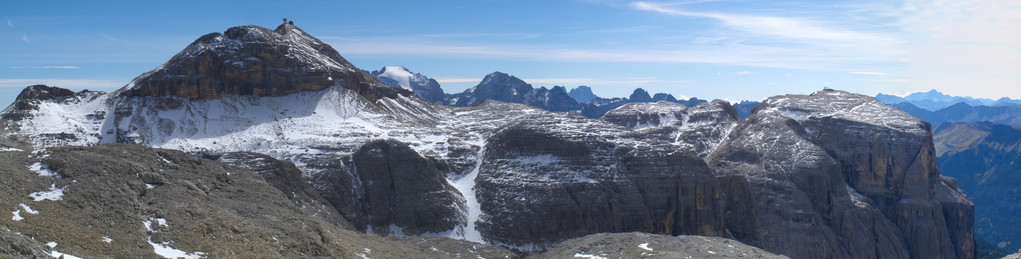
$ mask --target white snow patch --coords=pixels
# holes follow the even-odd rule
[[[27,205],[22,203],[23,204],[19,204],[27,213],[35,215],[38,215],[39,213],[38,211],[34,210]]]
[[[49,191],[45,191],[37,192],[29,194],[29,196],[33,198],[34,201],[38,201],[47,200],[55,201],[62,200],[63,193],[66,188],[58,188],[53,184],[52,184]]]
[[[24,219],[20,214],[20,210],[14,210],[16,211],[12,211],[13,217],[12,215],[12,220],[15,221],[20,221]]]
[[[153,246],[155,253],[165,258],[179,258],[192,259],[205,258],[205,252],[196,252],[190,253],[174,248],[170,246],[171,241],[168,241],[160,243],[153,242],[151,239],[151,235],[147,235],[148,243]],[[159,232],[153,229],[153,220],[155,220],[157,225],[164,227],[169,227],[164,218],[154,218],[143,222],[146,228],[150,232]]]
[[[0,147],[0,152],[8,151],[11,152],[15,152],[24,151],[24,150],[16,148],[6,147]]]
[[[36,162],[28,167],[28,169],[39,174],[41,176],[48,177],[59,176],[59,174],[49,169],[48,170],[48,166],[40,162]]]
[[[192,259],[205,258],[205,252],[200,252],[188,253],[184,251],[176,249],[168,245],[171,242],[156,243],[152,241],[150,236],[147,241],[153,246],[155,253],[165,258],[179,258]]]
[[[471,172],[460,179],[452,181],[448,179],[449,184],[459,191],[466,200],[467,222],[463,229],[462,239],[473,242],[484,243],[481,233],[476,228],[476,222],[480,217],[482,212],[480,204],[477,199],[475,189],[476,179],[479,173],[482,163],[482,159],[485,153],[484,140],[477,145],[482,147],[478,152],[476,157],[477,159],[475,167]]]
[[[867,198],[854,190],[851,186],[846,186],[848,194],[851,198],[854,203],[855,206],[861,208],[866,208],[870,205],[869,204],[866,200]]]
[[[62,253],[57,251],[51,251],[50,254],[51,257],[57,258],[72,259],[81,259],[81,257],[74,256],[69,254]]]
[[[643,243],[638,246],[638,247],[648,251],[655,251],[647,245],[649,245],[649,243]]]
[[[108,237],[109,236],[103,236],[101,240],[106,243],[112,243],[113,239]]]
[[[711,250],[707,250],[708,253],[712,254],[716,254],[717,253]]]
[[[49,243],[45,244],[51,248],[55,248],[58,244],[57,242],[51,241],[52,242],[47,242]]]
[[[580,258],[599,259],[607,259],[607,258],[602,256],[596,255],[592,255],[579,253],[575,253],[574,257],[576,258]]]

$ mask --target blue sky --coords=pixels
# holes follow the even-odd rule
[[[446,92],[459,92],[478,83],[487,74],[497,70],[514,75],[536,86],[591,86],[598,96],[626,96],[635,88],[705,99],[754,100],[785,93],[808,93],[827,87],[871,95],[878,93],[902,94],[936,89],[949,94],[991,98],[1021,98],[1021,33],[1021,5],[1002,1],[959,0],[851,1],[747,1],[743,0],[633,1],[597,0],[557,1],[439,1],[177,1],[160,3],[144,1],[106,1],[99,3],[76,1],[21,1],[4,3],[0,33],[0,106],[6,105],[27,85],[43,83],[74,89],[116,90],[141,73],[156,68],[201,35],[250,24],[273,28],[286,16],[307,32],[334,46],[344,56],[361,69],[376,70],[385,65],[400,65],[438,80]]]

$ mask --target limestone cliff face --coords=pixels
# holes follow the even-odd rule
[[[489,240],[516,245],[542,248],[563,240],[595,233],[639,231],[671,235],[688,234],[725,236],[722,188],[704,162],[693,153],[677,151],[677,146],[643,132],[632,132],[627,128],[597,120],[591,120],[575,114],[558,114],[524,119],[499,131],[490,138],[484,152],[476,187],[482,212],[477,228]]]
[[[385,87],[372,76],[350,64],[334,49],[291,24],[283,24],[274,30],[256,26],[233,27],[222,33],[213,33],[202,36],[162,66],[138,77],[123,89],[119,91],[121,96],[171,96],[191,98],[213,99],[228,95],[263,96],[282,96],[304,91],[321,90],[336,84],[355,91],[373,101],[381,97],[394,97],[399,94],[411,94],[407,90]]]
[[[935,158],[929,125],[896,109],[865,96],[836,91],[822,91],[809,96],[788,95],[769,98],[734,129],[729,136],[706,160],[721,175],[744,175],[748,180],[752,196],[758,205],[753,214],[761,223],[751,229],[742,229],[738,232],[751,233],[744,241],[771,251],[795,257],[815,257],[821,255],[838,258],[908,257],[917,258],[971,258],[974,253],[972,204],[956,187],[952,179],[941,177],[935,166]]]

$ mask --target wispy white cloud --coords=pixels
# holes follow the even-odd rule
[[[27,34],[22,34],[24,35],[20,38],[25,42],[28,43],[32,43],[31,42],[27,36]]]
[[[42,69],[78,69],[81,67],[73,66],[34,66],[31,68]]]
[[[745,75],[752,74],[752,72],[748,71],[738,71],[740,72],[735,72],[734,75]]]
[[[9,78],[0,78],[0,88],[6,88],[13,87],[22,88],[31,85],[42,84],[67,88],[85,88],[103,90],[109,90],[116,89],[124,85],[125,81],[119,80],[83,79],[41,79]]]
[[[7,25],[12,28],[16,28],[15,27],[12,22],[8,17],[5,17],[6,21],[7,21]]]
[[[636,46],[622,46],[618,48],[601,48],[583,45],[570,47],[529,44],[496,44],[460,41],[435,42],[413,37],[364,38],[354,37],[328,37],[319,37],[347,55],[381,55],[424,56],[448,58],[463,58],[496,59],[525,61],[566,62],[650,63],[665,63],[669,64],[698,63],[789,68],[814,69],[824,68],[824,63],[835,59],[852,60],[857,57],[827,57],[823,51],[781,48],[766,46],[693,46],[689,48],[644,48]]]
[[[670,5],[646,2],[633,2],[632,6],[637,9],[669,15],[708,18],[717,20],[731,28],[748,33],[774,36],[783,38],[834,41],[841,42],[880,41],[886,42],[897,41],[890,35],[883,35],[875,33],[831,28],[821,25],[817,22],[807,19],[773,16],[767,16],[706,12],[694,12],[671,8]]]
[[[886,77],[890,76],[890,74],[881,72],[848,72],[851,74],[871,75],[879,76],[882,77]]]

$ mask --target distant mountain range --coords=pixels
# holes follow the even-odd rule
[[[877,94],[876,99],[898,108],[935,126],[945,122],[990,122],[1002,124],[1015,125],[1021,124],[1021,100],[1010,99],[1005,97],[995,101],[988,99],[982,99],[969,97],[951,96],[933,90],[925,93],[914,93],[904,97],[882,94]]]
[[[399,66],[387,66],[379,70],[370,72],[374,76],[382,83],[393,87],[408,89],[421,96],[436,103],[451,106],[468,106],[477,104],[488,99],[506,102],[526,104],[549,111],[558,112],[576,112],[590,118],[600,118],[609,111],[630,103],[647,103],[663,101],[678,103],[690,108],[708,101],[692,97],[686,100],[679,100],[670,94],[664,93],[658,93],[651,95],[643,89],[638,88],[627,98],[603,98],[596,96],[588,86],[580,86],[569,91],[564,86],[555,86],[551,88],[541,87],[537,88],[512,75],[497,71],[485,76],[479,84],[460,93],[452,94],[445,94],[436,81],[420,74],[410,72],[407,68]],[[739,114],[746,116],[754,105],[750,105],[747,109],[739,110]]]
[[[943,174],[957,179],[957,184],[969,197],[975,205],[975,221],[976,235],[983,238],[994,246],[1007,251],[1018,251],[1021,247],[1021,232],[1017,228],[1021,223],[1021,161],[1021,127],[984,122],[976,123],[945,123],[935,128],[933,136],[937,154],[937,164]]]
[[[1021,100],[1017,100],[1004,97],[997,100],[978,98],[946,95],[936,90],[931,90],[927,92],[912,93],[904,97],[879,93],[875,98],[887,104],[910,103],[917,107],[931,111],[937,111],[954,105],[960,103],[964,103],[973,106],[1021,106]]]

